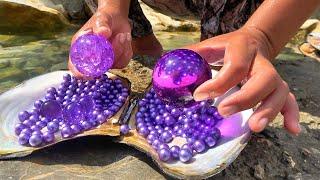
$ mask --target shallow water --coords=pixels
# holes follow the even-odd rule
[[[67,68],[67,61],[70,41],[75,30],[70,30],[60,34],[48,36],[26,36],[4,35],[0,35],[0,93],[5,91],[19,84],[23,81],[38,75],[53,71],[59,70]],[[165,50],[181,47],[185,45],[199,41],[199,33],[195,32],[157,32],[156,35],[162,44]]]

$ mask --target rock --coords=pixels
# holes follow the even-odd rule
[[[145,15],[152,25],[154,31],[196,31],[200,29],[199,22],[190,20],[180,20],[174,19],[171,17],[160,13],[154,10],[141,1],[140,5]]]
[[[260,180],[264,179],[265,175],[265,171],[263,167],[259,164],[255,166],[254,167],[254,176],[255,178]]]
[[[14,33],[19,34],[33,34],[57,32],[61,31],[65,28],[71,25],[65,17],[62,12],[65,12],[62,6],[58,6],[54,5],[51,1],[47,0],[30,1],[24,0],[0,0],[0,19],[6,19],[1,21],[0,22],[0,34],[10,34]]]
[[[320,21],[317,19],[309,19],[307,20],[306,20],[302,26],[301,25],[300,29],[308,29],[306,30],[310,31],[315,28]]]
[[[302,148],[301,151],[302,155],[306,157],[308,157],[312,154],[311,153],[308,149],[304,148]]]
[[[85,4],[84,0],[52,0],[52,1],[54,4],[63,6],[64,9],[67,14],[71,20],[83,20],[88,18],[85,12]]]

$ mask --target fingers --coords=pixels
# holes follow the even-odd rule
[[[284,126],[290,133],[295,134],[299,134],[301,130],[299,123],[299,118],[300,120],[299,113],[299,108],[294,96],[292,93],[288,93],[290,94],[288,95],[285,103],[281,111],[282,114],[284,118]]]
[[[108,40],[111,37],[112,33],[111,29],[112,25],[112,23],[111,16],[106,14],[102,14],[98,12],[95,16],[96,16],[94,24],[92,27],[93,31],[95,34],[99,34],[107,38]]]
[[[256,50],[254,47],[247,43],[247,41],[241,37],[235,37],[229,43],[226,47],[226,50],[224,58],[224,65],[216,77],[204,83],[197,88],[194,93],[194,100],[199,101],[216,97],[226,92],[227,90],[241,82],[245,78],[248,73],[256,52]]]
[[[112,41],[112,45],[115,52],[115,61],[113,65],[113,68],[120,69],[126,67],[126,66],[129,62],[129,61],[132,57],[133,53],[131,43],[132,39],[131,37],[131,33],[118,33]]]
[[[249,119],[249,126],[253,132],[259,132],[263,130],[271,120],[273,120],[280,111],[284,105],[286,101],[289,91],[288,85],[286,84],[283,80],[276,90],[272,93],[264,100],[263,100],[261,104]]]

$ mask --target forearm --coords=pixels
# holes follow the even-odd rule
[[[257,30],[265,36],[265,38],[268,42],[270,50],[269,55],[274,58],[284,46],[295,33],[303,22],[319,7],[320,1],[318,0],[265,0],[244,26],[246,28],[252,28]]]
[[[98,3],[98,9],[102,11],[114,11],[123,15],[126,17],[128,16],[129,9],[130,5],[130,0],[99,0]]]

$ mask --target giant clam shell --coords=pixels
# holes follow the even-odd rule
[[[128,135],[121,137],[121,142],[132,146],[148,154],[165,173],[177,178],[206,178],[214,175],[220,172],[233,162],[237,157],[246,145],[250,137],[251,132],[248,126],[248,120],[253,112],[252,108],[235,114],[221,121],[217,127],[220,129],[222,136],[217,145],[204,153],[195,155],[191,162],[187,163],[183,163],[179,161],[169,162],[163,162],[159,160],[157,153],[148,143],[145,138],[139,135],[136,130],[131,130]],[[217,106],[220,102],[231,94],[239,90],[239,87],[234,87],[225,94],[215,99],[214,106]],[[135,118],[133,113],[130,119],[129,124],[131,128],[135,128]],[[177,140],[173,140],[173,144],[182,145],[185,141],[181,138]],[[218,72],[213,70],[212,72],[213,76]],[[137,106],[134,111],[137,112]]]
[[[224,169],[235,160],[247,143],[250,137],[251,132],[248,126],[248,120],[253,112],[252,109],[246,110],[231,116],[220,123],[218,127],[221,130],[222,136],[218,144],[204,153],[195,155],[191,162],[187,163],[183,163],[179,161],[169,162],[164,162],[160,161],[156,152],[147,142],[142,136],[140,136],[134,128],[135,120],[135,113],[137,110],[136,103],[136,99],[127,99],[126,103],[119,112],[106,123],[101,125],[94,129],[85,132],[72,138],[91,135],[106,135],[120,137],[114,140],[116,140],[134,147],[148,154],[165,173],[177,178],[206,178],[218,173]],[[25,156],[42,147],[37,148],[31,147],[27,147],[19,145],[14,130],[14,126],[18,120],[17,115],[21,110],[30,109],[33,105],[34,101],[43,97],[46,89],[53,86],[57,86],[61,82],[63,74],[67,71],[57,71],[33,78],[25,82],[19,86],[0,95],[0,159],[4,159]],[[129,123],[133,129],[125,136],[120,136],[118,123]],[[239,87],[234,87],[225,94],[217,98],[214,105],[216,106],[225,98],[231,94],[239,90]],[[178,139],[173,142],[179,144],[183,143],[183,139]],[[126,79],[122,79],[129,88],[130,84]],[[56,143],[67,140],[69,139],[58,139]],[[111,78],[116,75],[107,74]],[[213,70],[213,76],[218,72]],[[130,122],[125,122],[127,118]]]
[[[45,96],[46,90],[50,87],[58,87],[62,80],[64,74],[69,71],[58,71],[39,76],[26,81],[20,85],[15,88],[8,91],[4,93],[0,96],[0,128],[1,126],[0,135],[0,159],[4,159],[16,157],[20,157],[28,155],[37,149],[44,148],[44,146],[40,147],[30,147],[19,145],[17,137],[14,132],[14,128],[15,124],[19,121],[17,115],[20,111],[25,110],[29,110],[33,108],[33,104],[36,100],[40,99]],[[56,136],[57,138],[55,142],[56,143],[70,139],[79,137],[83,136],[96,135],[100,135],[119,136],[119,125],[115,123],[117,123],[122,112],[123,112],[124,107],[128,102],[128,98],[123,107],[112,117],[105,123],[97,127],[77,135],[71,138],[66,139]],[[123,78],[120,78],[123,82],[126,87],[130,88],[130,84],[129,81]],[[108,78],[116,78],[116,76],[112,74],[108,73]],[[49,144],[45,146],[49,146],[53,144]]]

